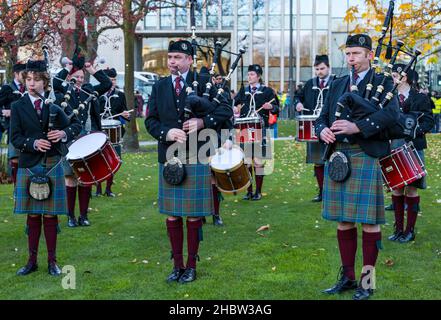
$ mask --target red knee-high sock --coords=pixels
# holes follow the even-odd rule
[[[91,188],[90,186],[79,186],[78,189],[79,199],[79,203],[80,215],[84,217],[87,216],[88,209],[89,205]]]
[[[219,199],[219,193],[218,189],[216,185],[212,184],[212,190],[214,206],[214,215],[219,216],[219,208],[220,204]]]
[[[111,191],[111,187],[113,183],[113,175],[107,179],[106,184],[106,193],[110,193]]]
[[[363,269],[361,278],[368,274],[368,268],[375,267],[378,254],[379,250],[381,247],[381,232],[367,232],[363,231],[362,238],[363,262]]]
[[[194,221],[186,220],[187,230],[187,247],[188,251],[187,268],[196,268],[196,259],[199,259],[198,255],[199,243],[202,239],[202,226],[203,224],[201,219],[199,219]]]
[[[49,217],[43,216],[44,232],[46,241],[48,256],[48,263],[55,263],[56,261],[56,254],[57,234],[58,218],[57,216]]]
[[[33,217],[29,215],[27,217],[27,227],[28,241],[29,257],[28,264],[36,264],[37,260],[39,241],[41,233],[42,220],[41,219],[41,215]]]
[[[177,220],[172,220],[166,219],[166,224],[167,230],[171,245],[172,252],[174,263],[175,268],[179,268],[184,269],[183,254],[183,223],[182,218],[179,217]]]
[[[343,266],[345,275],[351,280],[355,280],[355,270],[354,272],[356,254],[357,248],[357,228],[353,228],[348,230],[337,230],[337,236],[342,264]]]
[[[75,216],[75,209],[76,195],[77,189],[76,185],[75,187],[66,186],[67,201],[68,211],[68,215],[72,218],[76,217]]]
[[[406,233],[413,231],[415,226],[418,214],[419,208],[420,196],[415,196],[417,197],[407,197],[406,196],[405,201],[407,205],[407,218]]]
[[[320,166],[315,165],[314,167],[314,171],[317,182],[319,187],[320,193],[321,194],[323,189],[324,173],[324,165],[318,165]]]
[[[264,176],[262,175],[256,175],[256,193],[261,193],[263,182]]]
[[[247,190],[248,193],[252,193],[253,191],[253,170],[252,166],[249,166],[248,169],[250,173],[251,181],[250,185]]]
[[[403,231],[404,221],[404,199],[405,199],[404,195],[396,196],[397,195],[392,195],[392,202],[394,210],[395,218],[395,230],[398,231]]]
[[[16,162],[12,162],[11,160],[10,164],[11,168],[11,177],[14,184],[14,185],[16,184],[18,168],[18,163]]]

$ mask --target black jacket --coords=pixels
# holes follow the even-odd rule
[[[271,103],[274,109],[270,110],[262,109],[258,112],[264,121],[265,128],[269,127],[268,121],[270,112],[274,114],[279,114],[279,101],[276,96],[273,89],[262,85],[256,90],[261,94],[257,93],[254,95],[255,101],[255,106],[256,112],[264,104],[274,99]],[[235,105],[241,104],[243,105],[240,111],[240,118],[246,117],[250,109],[251,95],[246,92],[251,93],[251,89],[249,85],[241,88],[237,95],[235,99]]]
[[[100,110],[100,114],[103,114],[105,110],[106,100],[106,96],[108,100],[109,98],[110,108],[111,114],[114,115],[119,114],[123,112],[128,110],[127,107],[126,98],[124,92],[117,90],[113,89],[110,93],[108,92],[105,94],[100,96],[99,99]],[[123,137],[125,133],[125,129],[123,125],[121,129],[122,133]],[[116,117],[115,116],[114,120],[120,120],[119,117]],[[121,116],[120,117],[121,117],[127,121],[129,121],[130,120]]]
[[[416,138],[412,140],[414,145],[417,150],[422,150],[427,148],[427,142],[425,136],[425,134],[431,131],[435,123],[432,111],[431,103],[431,99],[427,95],[420,93],[413,89],[411,89],[409,93],[409,97],[405,100],[404,105],[400,106],[402,112],[407,113],[411,111],[416,111],[422,113],[422,117],[418,120],[419,126],[417,130]],[[407,142],[411,141],[411,139],[406,139]]]
[[[395,95],[389,104],[384,108],[360,120],[354,121],[361,132],[351,136],[343,135],[338,135],[336,140],[341,142],[346,141],[352,144],[358,143],[363,151],[371,157],[380,158],[390,153],[390,145],[389,140],[380,139],[374,136],[387,128],[395,125],[398,118],[399,110],[398,101]],[[350,76],[344,76],[333,81],[329,90],[324,106],[318,119],[317,118],[315,128],[318,138],[322,130],[326,127],[330,127],[336,118],[335,113],[338,100],[345,92],[349,92]],[[366,75],[362,81],[358,84],[359,93],[363,96],[372,71],[371,69]],[[374,87],[372,92],[376,92],[376,87],[380,84],[383,76],[375,74],[373,83]],[[392,80],[386,82],[384,91],[380,100],[381,102],[386,93],[390,91],[393,86]],[[341,116],[342,120],[351,120],[350,111],[346,107]]]
[[[329,79],[324,88],[320,90],[320,79],[317,77],[312,78],[306,82],[303,88],[296,93],[296,98],[302,103],[305,108],[310,111],[303,110],[302,114],[307,115],[312,115],[315,108],[316,108],[320,91],[322,91],[322,97],[323,105],[329,90],[332,81],[336,78],[335,75],[330,75]],[[320,108],[320,106],[317,107]]]
[[[11,139],[13,146],[20,151],[19,160],[19,168],[29,168],[35,166],[43,157],[44,153],[34,149],[34,141],[38,139],[47,139],[48,126],[49,122],[49,106],[44,104],[42,114],[42,124],[39,120],[33,104],[27,94],[12,104],[11,108]],[[74,139],[81,132],[81,125],[76,116],[72,116],[70,125],[63,129],[66,133],[67,139],[65,143],[60,142],[53,144],[51,149],[47,151],[48,156],[61,155],[65,155],[67,151],[66,143]],[[71,114],[73,111],[68,105],[65,110],[67,114]],[[58,98],[56,102],[61,101]]]
[[[101,125],[100,106],[97,98],[89,103],[84,109],[80,110],[78,117],[83,127],[85,126],[88,118],[88,111],[90,107],[91,131],[99,131],[102,129]],[[97,93],[97,97],[104,94],[112,87],[112,83],[108,76],[102,70],[98,70],[93,76],[98,80],[99,84],[94,86],[89,83],[83,84],[81,88],[88,93]],[[74,109],[78,109],[80,103],[85,101],[89,96],[88,94],[82,91],[77,92],[73,89],[69,105]],[[53,83],[55,92],[65,94],[69,86],[63,86],[63,81],[54,78]],[[63,69],[57,74],[57,78],[66,79],[68,75],[67,69]]]
[[[183,89],[179,97],[176,97],[172,81],[172,76],[161,79],[153,86],[151,95],[149,101],[149,114],[145,121],[146,130],[158,141],[158,161],[164,164],[167,160],[166,154],[168,148],[174,143],[166,140],[167,134],[170,129],[177,128],[181,129],[185,121],[184,116],[184,109],[186,102],[187,94]],[[228,120],[233,116],[233,112],[227,98],[223,97],[220,101],[221,103],[213,110],[204,115],[197,116],[203,119],[204,124],[204,129],[212,129],[217,130],[221,127],[223,122]],[[200,96],[205,90],[205,82],[209,80],[204,80],[200,76],[199,81],[198,95]],[[193,72],[188,72],[186,80],[187,85],[190,86],[193,80]],[[207,142],[205,141],[198,141],[197,147],[197,151]],[[212,86],[211,99],[217,91]],[[189,148],[189,141],[187,138],[187,151]]]
[[[6,84],[0,87],[0,120],[1,124],[5,130],[9,129],[10,118],[8,117],[2,117],[2,110],[10,110],[11,108],[11,104],[21,98],[22,96],[14,81],[12,83],[8,84]]]

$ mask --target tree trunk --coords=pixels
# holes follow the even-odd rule
[[[129,15],[125,13],[123,25],[124,41],[125,63],[125,79],[124,92],[126,96],[128,109],[133,111],[135,102],[134,91],[134,65],[135,27],[134,23]],[[139,150],[138,129],[136,119],[136,113],[134,110],[131,114],[131,120],[128,125],[124,138],[124,147],[127,151],[132,152],[140,151]],[[124,12],[127,13],[131,12],[132,0],[124,0]]]

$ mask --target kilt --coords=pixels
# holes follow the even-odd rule
[[[307,142],[306,145],[306,163],[311,164],[318,164],[322,165],[325,163],[322,159],[323,154],[326,147],[327,146],[323,143],[319,142]]]
[[[328,175],[328,161],[325,166],[323,197],[323,210],[322,215],[324,219],[332,221],[371,224],[385,224],[383,182],[382,175],[378,159],[371,157],[364,153],[358,145],[353,145],[338,143],[336,150],[343,151],[350,157],[351,165],[351,175],[344,183],[338,183],[331,180]]]
[[[419,189],[426,189],[427,187],[426,175],[420,179],[415,181],[408,185]],[[425,163],[425,161],[424,150],[417,150],[417,152],[421,159],[423,163],[424,165]]]
[[[213,215],[214,209],[212,193],[211,172],[209,165],[205,164],[189,164],[185,165],[186,173],[186,177],[183,183],[177,186],[168,184],[163,177],[164,164],[159,163],[159,191],[158,195],[159,213],[175,216],[188,216],[193,217]]]
[[[66,157],[63,157],[62,160],[61,164],[64,174],[64,176],[75,176],[75,174]]]
[[[32,174],[27,168],[18,168],[17,181],[14,193],[15,202],[14,213],[19,214],[61,215],[67,214],[67,208],[66,193],[63,169],[60,160],[59,156],[47,158],[47,170],[51,170],[49,174],[51,182],[51,194],[49,199],[40,201],[32,199],[28,192],[28,187],[29,179]],[[29,169],[35,174],[40,173],[43,171],[41,163]]]
[[[122,158],[122,149],[121,144],[112,144],[112,145],[114,148],[119,157]]]

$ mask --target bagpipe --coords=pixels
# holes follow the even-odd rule
[[[228,102],[228,97],[225,92],[225,88],[243,55],[246,49],[240,48],[239,53],[235,53],[222,49],[222,43],[218,40],[213,47],[201,45],[197,43],[195,13],[197,1],[195,0],[190,0],[190,15],[192,35],[191,37],[192,41],[191,42],[193,54],[193,77],[192,87],[186,85],[184,80],[186,94],[187,92],[186,103],[184,109],[184,119],[189,119],[193,116],[200,118],[208,114],[214,110],[223,102]],[[197,68],[197,51],[198,47],[206,47],[214,50],[213,59],[209,72],[210,76],[214,75],[214,71],[216,66],[219,62],[222,51],[236,56],[235,61],[231,64],[228,75],[224,79],[218,89],[215,97],[211,98],[212,84],[210,79],[206,82],[205,89],[201,98],[198,94],[198,88],[199,86]],[[183,75],[178,71],[179,75]]]

